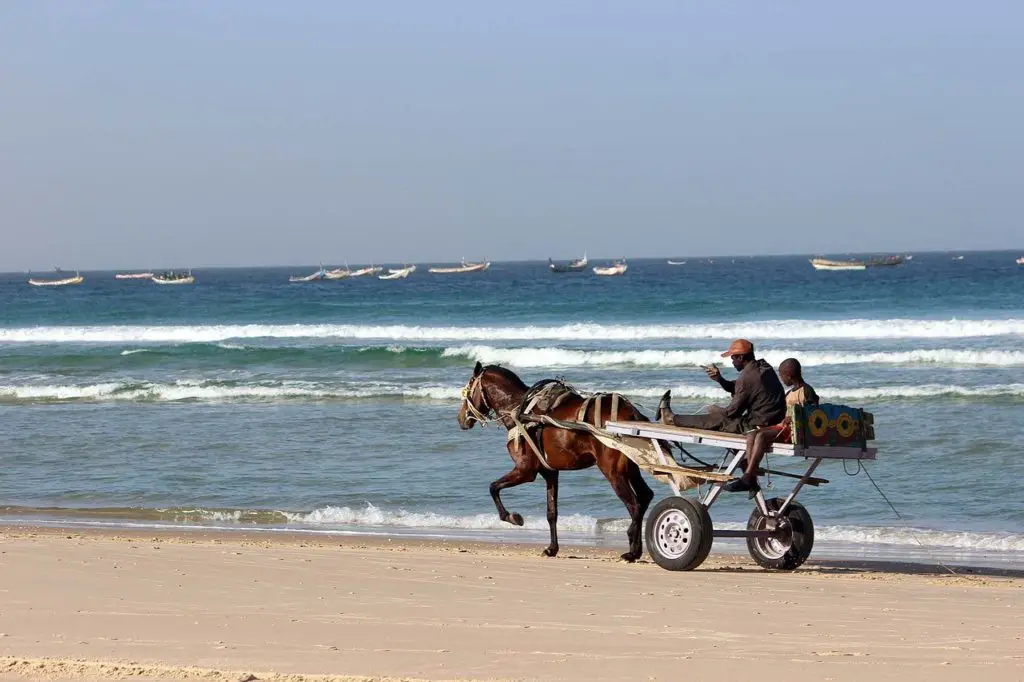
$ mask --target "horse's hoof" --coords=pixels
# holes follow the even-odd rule
[[[638,553],[630,552],[622,554],[620,558],[624,561],[630,563],[634,563],[639,559],[640,555]]]
[[[513,525],[518,526],[524,526],[524,520],[521,514],[513,512],[507,517],[506,521]]]
[[[549,557],[555,557],[558,553],[560,547],[554,546],[549,546],[542,551],[542,556]]]

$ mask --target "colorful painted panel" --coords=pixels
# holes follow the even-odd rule
[[[874,439],[873,415],[858,408],[834,404],[822,404],[820,405],[794,405],[789,409],[793,425],[793,443],[805,446],[821,445],[865,448],[867,441]]]

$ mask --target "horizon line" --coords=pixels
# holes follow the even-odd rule
[[[854,256],[956,254],[987,254],[1023,252],[1024,248],[1009,249],[935,250],[902,250],[894,252],[831,252],[768,254],[723,254],[711,255],[677,256],[675,258],[701,260],[748,258],[810,258],[831,255]],[[321,263],[306,263],[250,265],[206,265],[163,267],[150,269],[137,267],[69,268],[60,267],[59,272],[104,272],[137,271],[197,270],[274,269],[316,267]],[[672,260],[672,256],[619,256],[587,257],[591,261],[618,260],[649,261]],[[461,261],[426,260],[411,261],[367,261],[366,263],[354,262],[357,265],[428,264],[445,265]],[[526,259],[492,260],[488,262],[513,264],[524,263],[547,263],[552,258],[524,258]],[[55,272],[57,268],[52,267],[44,269],[35,269],[0,271],[0,274],[23,274],[37,272]],[[351,265],[353,261],[343,261]]]

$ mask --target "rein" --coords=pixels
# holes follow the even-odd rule
[[[461,392],[462,398],[465,403],[471,418],[478,422],[482,428],[495,421],[500,421],[497,417],[497,411],[492,408],[487,402],[485,393],[480,385],[483,374],[481,373],[470,380]],[[485,409],[482,413],[475,405],[472,397],[474,390],[479,393],[481,406]]]

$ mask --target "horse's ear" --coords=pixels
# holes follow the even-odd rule
[[[483,370],[483,366],[482,366],[481,362],[477,361],[474,370],[474,372],[473,376],[475,377],[481,374]]]

